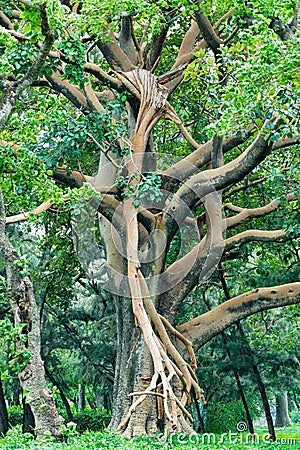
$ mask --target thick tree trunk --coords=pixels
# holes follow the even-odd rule
[[[123,434],[124,436],[129,438],[136,437],[143,435],[152,436],[157,430],[157,414],[156,399],[154,395],[153,396],[149,395],[135,410],[131,415],[130,419]],[[141,338],[136,348],[135,369],[134,392],[141,392],[149,387],[153,374],[153,363],[151,355],[142,337]]]
[[[1,378],[0,379],[0,435],[4,436],[8,430],[8,415],[7,408],[5,400]]]
[[[135,358],[134,348],[138,338],[139,334],[138,330],[135,328],[135,324],[132,309],[131,299],[117,296],[114,298],[117,318],[117,351],[115,371],[115,376],[113,394],[113,412],[110,424],[110,428],[117,429],[127,413],[131,404],[131,399],[128,395],[134,390],[135,370]]]
[[[135,325],[131,299],[119,297],[115,297],[115,301],[117,314],[117,328],[118,332],[117,343],[117,352],[114,387],[113,398],[113,415],[109,427],[115,429],[119,427],[127,415],[133,399],[130,395],[133,392],[140,392],[146,389],[149,385],[153,375],[153,362],[149,351],[144,342],[141,332]],[[129,438],[136,437],[142,435],[153,435],[157,430],[158,417],[156,399],[156,395],[149,395],[143,402],[131,415],[130,420],[122,430],[124,435]]]
[[[288,411],[288,401],[287,392],[281,385],[279,388],[279,394],[276,398],[276,417],[275,426],[278,427],[283,427],[292,426],[292,424]]]
[[[19,357],[19,363],[22,367],[19,377],[21,387],[26,394],[25,402],[29,404],[35,420],[35,430],[37,438],[43,438],[45,434],[49,433],[55,437],[59,437],[61,433],[60,427],[62,423],[62,419],[57,412],[51,393],[48,388],[46,382],[44,365],[40,355],[40,324],[38,311],[32,284],[30,278],[22,272],[18,255],[15,249],[7,238],[5,232],[5,213],[1,190],[0,191],[0,259],[4,264],[6,269],[8,294],[9,301],[14,314],[15,326],[19,328],[20,332],[16,340],[16,350]]]

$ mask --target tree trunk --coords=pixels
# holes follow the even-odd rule
[[[275,426],[278,427],[285,427],[292,426],[292,424],[288,411],[288,401],[287,392],[281,385],[279,388],[279,394],[276,398],[276,417]]]
[[[0,191],[0,258],[6,267],[8,296],[11,307],[14,314],[15,326],[19,329],[19,334],[16,339],[16,352],[19,356],[18,363],[22,368],[19,374],[19,378],[21,387],[26,394],[25,402],[29,404],[35,420],[35,430],[37,438],[43,439],[44,435],[49,433],[56,437],[60,437],[61,433],[62,418],[57,412],[51,393],[48,388],[46,382],[44,365],[40,353],[41,342],[40,341],[40,324],[38,311],[33,289],[32,283],[29,277],[25,274],[16,251],[8,239],[5,233],[5,223],[6,219],[1,189]]]
[[[54,377],[49,371],[47,368],[48,367],[45,367],[45,371],[48,378],[51,382],[52,384],[58,388],[62,401],[64,404],[68,418],[69,421],[72,422],[74,418],[73,417],[73,416],[69,402],[65,394],[64,393],[62,388],[58,382]]]
[[[239,374],[238,370],[235,368],[234,361],[228,343],[226,333],[222,331],[221,335],[224,346],[231,364],[231,369],[232,369],[237,386],[239,394],[243,404],[247,419],[249,432],[252,435],[254,435],[254,428],[253,421],[251,415],[246,398]],[[224,289],[227,299],[230,297],[226,282],[225,281]],[[210,312],[211,308],[208,301],[204,295],[204,302]],[[219,268],[219,272],[223,271],[220,264]],[[222,277],[222,272],[221,275]]]
[[[264,383],[261,376],[259,369],[255,361],[254,356],[253,350],[250,346],[241,324],[242,323],[238,322],[237,326],[247,350],[254,375],[260,394],[265,414],[269,433],[270,440],[276,441],[276,436],[273,419],[271,413],[270,406],[267,395]]]
[[[131,403],[131,399],[128,395],[134,390],[135,370],[135,362],[136,356],[134,350],[139,334],[134,322],[131,299],[117,296],[114,298],[117,318],[117,350],[113,396],[113,413],[109,428],[117,429],[129,410]]]
[[[119,297],[115,297],[115,301],[117,314],[117,352],[114,387],[113,394],[113,413],[109,428],[117,429],[127,416],[132,402],[132,398],[129,394],[142,391],[148,387],[153,375],[153,365],[151,356],[145,344],[139,329],[135,325],[131,299]],[[155,395],[149,395],[143,402],[131,415],[129,422],[122,429],[124,436],[131,438],[141,435],[153,435],[157,430],[157,408]]]
[[[12,377],[12,390],[13,392],[12,397],[12,401],[14,406],[21,406],[22,392],[19,379],[15,377]]]
[[[78,389],[78,408],[79,410],[87,408],[86,407],[85,390],[85,385],[83,384],[79,384]]]
[[[1,378],[0,379],[0,436],[4,436],[7,433],[8,429],[8,415],[7,408],[5,400]]]
[[[274,441],[276,440],[276,436],[274,426],[273,419],[271,413],[270,407],[265,388],[264,384],[262,379],[257,365],[256,364],[252,364],[253,371],[255,376],[258,387],[261,397],[264,410],[267,422],[267,423],[270,439]]]
[[[120,425],[128,415],[129,410],[132,403],[132,398],[131,393],[144,391],[150,384],[153,374],[153,363],[152,358],[139,329],[135,325],[131,299],[119,297],[115,298],[117,317],[117,328],[118,332],[117,351],[113,399],[113,414],[109,427],[113,429],[118,429],[123,432],[124,436],[130,438],[137,437],[141,435],[152,435],[160,429],[164,429],[167,433],[175,432],[170,428],[169,423],[165,423],[164,416],[160,410],[159,402],[156,395],[148,395],[144,401],[131,413],[129,421],[122,428]],[[185,432],[189,434],[194,434],[193,429],[189,425],[181,414],[178,420],[176,432]],[[181,382],[178,381],[178,386],[173,383],[173,389],[179,398],[182,391]]]

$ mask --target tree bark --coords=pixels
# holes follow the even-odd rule
[[[78,389],[78,409],[80,410],[85,409],[86,405],[85,392],[85,385],[83,384],[79,384]]]
[[[0,436],[4,436],[7,433],[8,429],[8,415],[6,403],[4,394],[3,389],[1,378],[0,379]]]
[[[114,299],[117,318],[117,349],[113,397],[113,412],[111,421],[109,427],[115,429],[118,427],[128,412],[131,402],[129,395],[134,389],[135,369],[135,356],[130,352],[134,352],[135,345],[137,341],[139,333],[135,327],[134,318],[132,308],[131,299],[117,296]]]
[[[288,401],[287,392],[281,385],[279,388],[279,393],[276,397],[276,415],[275,426],[278,427],[285,427],[292,426],[292,424],[288,411]]]
[[[35,430],[37,438],[43,438],[45,434],[49,433],[56,437],[60,437],[61,433],[60,427],[62,424],[62,419],[57,412],[51,393],[47,386],[44,365],[40,355],[40,324],[38,311],[31,280],[22,270],[17,252],[8,239],[5,233],[5,212],[1,189],[0,191],[0,258],[6,267],[8,296],[10,304],[14,314],[15,326],[19,328],[20,332],[16,340],[16,351],[19,356],[19,363],[22,367],[19,374],[20,384],[23,390],[26,394],[25,402],[29,404],[35,420]]]
[[[263,381],[257,365],[253,363],[252,362],[252,367],[253,371],[261,397],[264,410],[266,418],[269,434],[270,439],[274,441],[276,441],[276,436],[273,419],[271,413],[270,406]]]

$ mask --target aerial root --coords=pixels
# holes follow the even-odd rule
[[[149,395],[156,396],[162,406],[165,417],[170,424],[173,430],[177,429],[179,417],[183,414],[193,423],[193,418],[187,410],[185,406],[190,398],[190,392],[193,387],[197,398],[201,399],[203,403],[205,402],[203,392],[197,382],[195,373],[196,367],[196,359],[192,347],[192,343],[182,335],[164,318],[158,314],[150,297],[148,292],[148,288],[143,276],[139,271],[138,276],[138,281],[142,295],[138,298],[133,298],[133,309],[147,345],[152,356],[154,367],[154,374],[148,387],[143,391],[132,392],[129,396],[138,397],[132,404],[126,416],[118,428],[119,431],[126,427],[132,415],[135,411]],[[184,359],[171,341],[169,336],[167,330],[184,343],[189,353],[192,365],[190,366]],[[177,379],[181,382],[183,393],[180,399],[175,395],[172,385],[173,380]],[[158,331],[156,335],[154,328]]]

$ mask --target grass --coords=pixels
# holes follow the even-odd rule
[[[228,433],[221,435],[208,434],[191,437],[181,434],[174,436],[170,436],[166,441],[157,437],[151,439],[143,437],[130,441],[121,437],[119,434],[110,431],[100,432],[85,432],[80,434],[71,429],[66,429],[65,441],[61,442],[56,442],[50,438],[48,440],[41,442],[33,440],[32,436],[27,434],[22,434],[19,425],[10,430],[4,439],[0,439],[0,450],[40,450],[44,449],[51,450],[82,450],[91,449],[95,450],[102,449],[133,450],[152,450],[157,449],[192,450],[196,449],[207,450],[300,450],[300,427],[291,427],[277,430],[277,443],[271,442],[266,438],[267,433],[267,429],[260,427],[256,427],[256,441],[251,444],[248,433]]]

